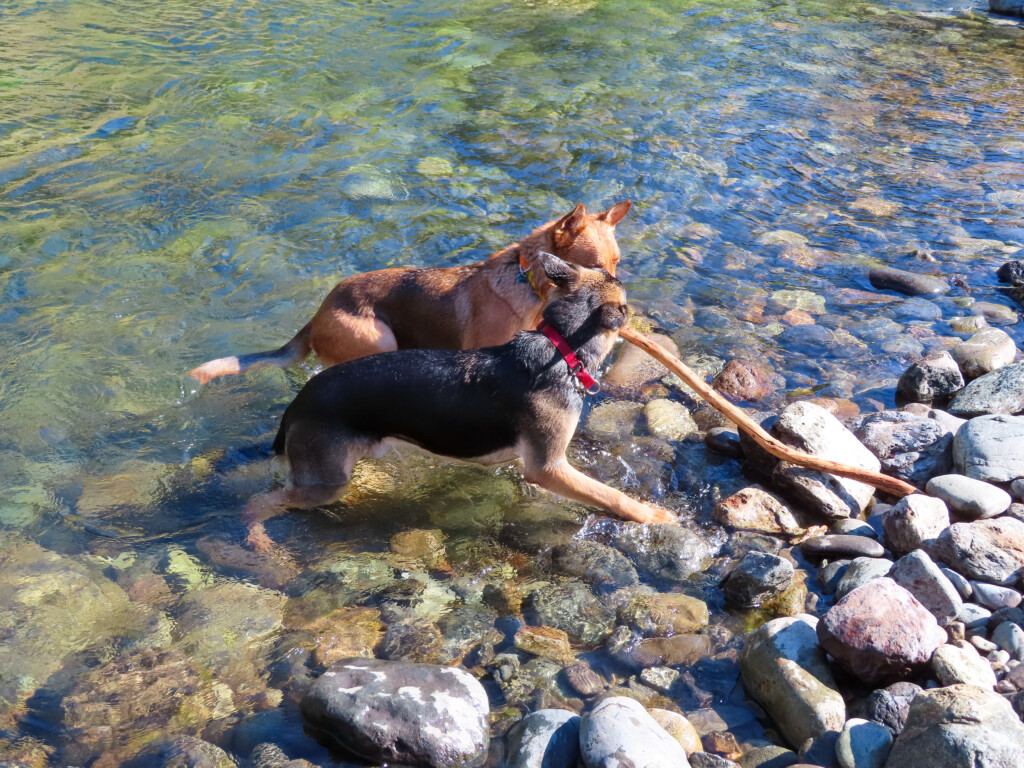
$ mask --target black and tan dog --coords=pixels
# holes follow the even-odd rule
[[[642,522],[676,522],[670,511],[639,502],[579,472],[567,463],[566,449],[578,423],[585,395],[581,383],[606,357],[629,313],[622,284],[603,269],[582,268],[545,253],[537,258],[553,289],[543,315],[546,331],[521,332],[501,346],[462,351],[416,349],[388,352],[347,362],[314,376],[286,409],[273,448],[287,457],[291,469],[287,488],[252,498],[246,511],[250,545],[263,551],[273,548],[262,522],[290,508],[310,508],[340,499],[360,458],[381,455],[397,443],[410,443],[440,455],[488,465],[522,460],[527,480],[564,497],[599,507],[621,518]],[[579,363],[561,353],[556,344],[574,351]]]

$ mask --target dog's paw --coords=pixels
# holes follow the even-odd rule
[[[257,523],[251,527],[245,541],[247,546],[256,553],[269,556],[275,554],[276,550],[276,546],[274,542],[267,533],[262,523]]]
[[[678,516],[670,510],[664,508],[652,505],[646,505],[649,512],[648,517],[642,522],[653,524],[679,524]]]

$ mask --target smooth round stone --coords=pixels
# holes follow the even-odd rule
[[[618,768],[625,765],[645,766],[649,768],[676,768],[689,763],[682,745],[666,732],[637,701],[624,697],[610,697],[603,700],[589,713],[584,717],[580,733],[580,746],[584,763],[590,768]]]
[[[703,750],[700,736],[695,727],[682,715],[668,710],[653,708],[648,711],[653,719],[667,732],[680,743],[687,755]]]
[[[852,718],[846,722],[836,744],[836,757],[841,768],[882,768],[892,746],[893,738],[888,728],[875,722],[857,718]]]
[[[830,562],[819,570],[817,578],[818,583],[826,594],[833,594],[842,578],[852,561],[847,559],[838,559]]]
[[[564,669],[563,673],[569,685],[577,692],[583,696],[590,696],[598,694],[608,686],[605,679],[595,672],[585,663],[579,662]]]
[[[879,290],[891,290],[908,296],[934,296],[949,292],[950,288],[949,284],[940,278],[905,271],[889,267],[876,267],[869,270],[868,277],[872,286]]]
[[[831,559],[861,557],[871,557],[878,558],[883,556],[884,550],[882,544],[865,536],[844,534],[836,535],[829,535],[814,537],[803,542],[799,546],[805,557],[811,560]]]
[[[644,413],[650,434],[669,440],[683,440],[688,436],[700,431],[687,408],[681,404],[667,399],[656,399],[651,401],[644,406]]]
[[[1005,305],[988,302],[976,302],[972,307],[972,312],[982,315],[992,325],[1002,326],[1016,324],[1019,320],[1019,314],[1013,309]]]
[[[958,620],[963,622],[968,631],[984,631],[987,627],[989,619],[992,616],[991,611],[979,605],[972,603],[964,603],[958,616]]]
[[[993,517],[1004,512],[1012,501],[1010,495],[994,485],[958,474],[949,474],[933,477],[927,482],[926,489],[928,494],[943,500],[951,512],[961,517],[973,520]]]
[[[975,600],[983,606],[994,611],[1001,608],[1014,607],[1020,604],[1022,599],[1021,593],[1011,588],[979,582],[971,582]]]
[[[963,600],[969,599],[973,593],[973,589],[970,582],[965,577],[948,567],[940,566],[940,570],[955,588]]]
[[[1004,331],[994,328],[988,328],[980,331],[952,349],[951,353],[967,380],[971,380],[1001,368],[1013,362],[1017,351],[1013,339]]]
[[[912,494],[901,499],[883,515],[884,539],[888,546],[898,554],[906,554],[923,546],[931,546],[950,524],[948,509],[941,500],[922,494]]]
[[[792,751],[776,745],[771,745],[752,749],[742,755],[739,761],[740,768],[791,768],[797,764],[799,760],[797,754]]]
[[[935,558],[973,580],[1006,586],[1015,586],[1024,571],[1024,522],[1004,516],[990,519],[954,524],[941,533],[933,546],[932,552]]]
[[[508,768],[544,768],[548,766],[574,766],[580,757],[579,738],[581,718],[571,711],[556,709],[542,709],[529,714],[513,726],[506,735],[506,753],[504,765]]]
[[[705,444],[709,449],[726,456],[737,458],[742,458],[743,454],[739,434],[736,428],[726,427],[715,427],[707,432],[705,438]]]
[[[893,565],[892,561],[882,558],[858,557],[853,560],[836,586],[836,599],[840,600],[853,590],[876,579],[882,578],[888,574]]]
[[[970,315],[966,316],[959,316],[948,319],[948,324],[953,333],[966,335],[975,333],[989,327],[987,322],[983,316],[979,315]]]
[[[936,650],[931,660],[932,669],[937,680],[943,685],[952,685],[960,683],[975,685],[990,691],[996,684],[995,674],[989,664],[972,645],[964,644],[960,646],[945,644]]]
[[[728,361],[723,369],[712,381],[712,386],[718,391],[733,401],[756,401],[766,398],[776,390],[772,375],[761,365],[757,361],[733,359]]]
[[[925,320],[937,320],[941,318],[942,314],[942,309],[934,303],[926,299],[914,297],[909,298],[898,304],[894,305],[892,310],[894,315],[899,318]]]
[[[1011,658],[1018,661],[1024,660],[1024,630],[1018,624],[1011,622],[1003,622],[997,626],[992,635],[992,641],[1003,650],[1009,653]]]
[[[834,521],[829,528],[829,533],[837,535],[847,535],[862,536],[877,540],[878,536],[877,532],[865,521],[848,518]]]

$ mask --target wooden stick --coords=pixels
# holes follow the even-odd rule
[[[711,405],[722,413],[769,453],[787,462],[865,483],[896,497],[902,497],[918,492],[917,488],[905,482],[880,473],[873,472],[817,457],[795,450],[773,437],[747,415],[743,409],[733,404],[710,386],[679,359],[640,333],[627,326],[620,330],[621,337],[649,354],[675,373],[687,384],[696,391]]]

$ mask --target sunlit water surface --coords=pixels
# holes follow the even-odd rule
[[[595,209],[629,198],[636,207],[619,229],[623,279],[634,306],[691,353],[758,358],[786,380],[766,409],[811,393],[853,400],[864,409],[893,404],[895,378],[916,355],[951,344],[950,318],[969,314],[971,300],[1014,305],[996,290],[995,270],[1024,244],[1024,43],[1021,26],[943,2],[900,7],[857,2],[527,2],[127,2],[0,2],[0,589],[4,646],[0,651],[3,745],[57,765],[113,765],[164,734],[203,734],[245,758],[258,741],[280,741],[289,755],[331,761],[298,727],[294,695],[318,617],[351,605],[403,607],[439,625],[461,606],[479,605],[481,584],[551,578],[538,553],[578,532],[586,512],[529,490],[516,471],[466,468],[420,456],[393,456],[365,468],[347,505],[273,521],[270,533],[292,551],[296,572],[273,573],[240,550],[244,499],[283,481],[281,468],[266,458],[283,407],[315,368],[263,371],[198,388],[183,372],[209,358],[276,347],[300,328],[335,281],[358,272],[393,265],[449,266],[480,259],[580,201]],[[665,445],[638,428],[615,439],[583,435],[573,453],[589,473],[672,506],[716,548],[725,540],[708,519],[712,502],[746,482],[735,463],[707,456],[699,443]],[[83,703],[113,696],[97,679],[130,685],[106,670],[137,667],[141,648],[163,649],[166,677],[207,681],[194,711],[87,715]],[[438,529],[448,540],[444,568],[419,572],[424,597],[365,596],[344,563],[380,563],[393,535],[415,528]],[[735,679],[736,618],[723,615],[713,572],[681,588],[708,599],[722,631],[715,657],[693,668],[695,695],[680,707],[743,704]],[[956,285],[948,296],[928,301],[868,300],[866,271],[878,263],[942,275]],[[803,308],[834,333],[826,343],[783,335],[782,312]],[[210,606],[223,606],[225,626],[250,613],[251,644],[219,631]],[[339,597],[335,577],[352,588]],[[1005,327],[1020,345],[1020,326]]]

